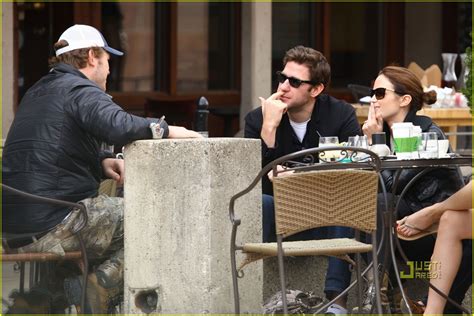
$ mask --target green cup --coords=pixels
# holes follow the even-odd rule
[[[418,150],[418,147],[419,141],[418,137],[405,137],[401,138],[394,138],[395,148],[395,152],[398,153],[405,153],[409,152],[410,153]]]
[[[394,123],[392,126],[392,133],[394,141],[395,151],[396,155],[398,159],[412,159],[412,152],[417,152],[417,138],[413,134],[413,123],[404,122],[402,123]]]

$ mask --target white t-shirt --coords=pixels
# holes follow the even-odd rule
[[[300,142],[302,142],[307,130],[307,125],[310,119],[307,120],[307,121],[299,123],[295,122],[290,119],[289,122],[298,138]]]

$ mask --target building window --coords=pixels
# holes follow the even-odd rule
[[[384,29],[380,19],[382,15],[382,4],[374,3],[331,3],[330,32],[330,60],[332,72],[331,80],[332,82],[331,86],[335,88],[345,88],[348,84],[353,83],[365,85],[371,85],[371,81],[375,78],[378,72],[383,66],[383,44],[380,40],[384,33]],[[372,23],[367,23],[367,21],[372,21]]]
[[[209,16],[208,3],[187,3],[179,2],[177,6],[177,92],[190,92],[207,90],[208,68],[209,58],[208,60],[209,48]]]
[[[110,46],[121,50],[125,53],[124,56],[118,57],[111,56],[110,67],[111,72],[108,79],[108,89],[112,91],[149,91],[154,89],[155,49],[154,43],[155,33],[155,20],[154,3],[135,3],[113,2],[104,2],[102,5],[102,28],[104,35]]]
[[[240,41],[238,30],[240,23],[239,6],[229,3],[138,3],[107,2],[102,4],[102,28],[109,45],[125,52],[125,56],[118,58],[111,57],[111,72],[107,89],[118,92],[130,92],[155,91],[173,95],[178,94],[200,93],[216,90],[238,90],[239,83],[236,73],[240,71],[239,52],[235,41]]]
[[[315,48],[315,30],[316,26],[315,19],[313,15],[313,10],[314,6],[310,3],[299,3],[294,2],[290,3],[272,3],[272,64],[272,91],[275,91],[278,85],[275,72],[282,69],[282,60],[287,50],[298,45],[302,45]]]
[[[195,92],[209,90],[230,90],[236,88],[233,78],[235,59],[237,55],[234,49],[233,41],[235,32],[233,28],[235,17],[231,4],[213,3],[187,3],[179,2],[177,8],[177,93]]]

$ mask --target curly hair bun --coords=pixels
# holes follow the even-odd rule
[[[424,103],[429,105],[435,103],[437,100],[437,94],[435,91],[431,90],[431,91],[424,92],[422,97],[423,103]]]

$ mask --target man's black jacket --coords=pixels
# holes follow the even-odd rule
[[[64,64],[59,64],[27,91],[21,102],[7,137],[3,153],[3,183],[33,194],[74,202],[90,197],[96,196],[102,174],[101,161],[104,157],[100,151],[101,144],[125,144],[135,140],[153,137],[148,126],[153,120],[130,115],[112,101],[111,97],[74,67]],[[68,208],[42,204],[34,204],[30,201],[12,197],[3,192],[3,231],[19,233],[40,232],[53,227],[60,222],[70,212]]]

